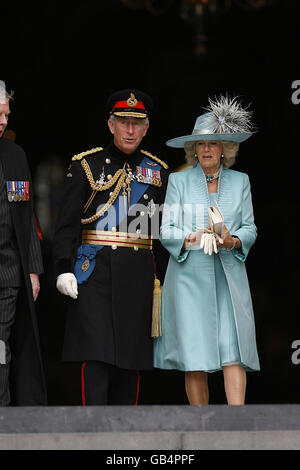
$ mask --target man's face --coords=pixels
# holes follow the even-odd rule
[[[108,119],[108,125],[110,130],[114,137],[114,144],[124,153],[129,155],[134,152],[139,145],[143,138],[146,134],[150,123],[146,123],[144,119],[130,118],[122,118],[114,117],[114,119]]]
[[[8,121],[8,115],[10,114],[9,103],[9,102],[4,103],[6,104],[1,104],[0,102],[0,138],[1,138],[6,128]]]

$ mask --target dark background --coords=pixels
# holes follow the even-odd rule
[[[29,2],[19,3],[13,1],[1,6],[0,15],[2,43],[0,65],[0,77],[15,94],[9,126],[16,134],[16,142],[26,150],[35,182],[37,211],[44,237],[42,246],[46,273],[41,278],[41,289],[37,306],[50,405],[75,405],[81,403],[80,366],[61,363],[60,358],[64,327],[65,299],[56,290],[52,274],[51,239],[63,177],[73,154],[98,146],[105,146],[110,138],[106,122],[105,103],[108,95],[117,89],[135,87],[148,92],[155,101],[150,130],[145,139],[144,148],[166,161],[174,170],[184,162],[183,151],[166,147],[164,143],[167,139],[192,132],[196,118],[207,104],[207,98],[223,93],[240,96],[246,106],[250,102],[257,133],[242,145],[234,169],[246,172],[250,177],[258,238],[247,260],[247,269],[253,298],[261,372],[248,374],[247,403],[300,403],[300,366],[292,363],[292,341],[300,339],[298,230],[297,221],[299,210],[299,128],[300,106],[292,102],[292,83],[299,78],[300,24],[300,2],[296,0],[274,2],[261,0],[217,1],[217,13],[212,13],[204,0],[204,16],[195,16],[194,3],[190,0],[190,10],[184,15],[182,1],[146,1],[143,8],[143,0],[110,0],[77,2],[47,1],[35,6]],[[185,404],[184,376],[176,371],[164,372],[143,373],[140,404]],[[211,403],[225,403],[222,373],[209,375]],[[130,309],[131,299],[124,299]]]

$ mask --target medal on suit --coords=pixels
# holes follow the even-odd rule
[[[7,193],[7,197],[9,202],[14,202],[27,201],[30,199],[29,196],[29,181],[7,181],[6,183]]]

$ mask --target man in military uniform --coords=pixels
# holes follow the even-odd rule
[[[142,149],[140,145],[149,128],[149,113],[152,107],[152,100],[147,94],[135,89],[117,91],[108,99],[107,108],[109,115],[108,125],[113,138],[106,148],[99,147],[74,156],[67,172],[61,206],[54,238],[54,257],[58,291],[70,297],[66,322],[63,356],[64,361],[77,361],[82,363],[82,394],[83,404],[92,405],[117,404],[136,404],[141,370],[151,370],[153,366],[153,340],[151,336],[153,292],[156,264],[154,254],[158,236],[159,214],[164,200],[168,174],[167,165],[149,152]]]
[[[46,389],[39,342],[39,335],[34,303],[39,293],[39,276],[43,271],[43,265],[37,227],[33,210],[32,189],[30,170],[24,150],[13,142],[3,137],[10,112],[10,102],[12,95],[6,91],[5,83],[0,80],[0,406],[15,405],[46,405]]]

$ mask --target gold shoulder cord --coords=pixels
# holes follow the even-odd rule
[[[140,150],[141,152],[142,153],[150,158],[154,160],[160,164],[166,169],[170,168],[168,166],[168,165],[157,157],[153,155],[149,152],[142,150]]]
[[[124,171],[122,175],[120,177],[115,189],[113,193],[107,202],[100,211],[99,211],[94,215],[90,217],[85,219],[81,219],[81,223],[83,224],[87,224],[93,222],[103,216],[104,214],[116,200],[121,190],[126,177],[126,172]]]
[[[103,150],[103,148],[101,147],[97,147],[88,151],[82,152],[79,154],[73,156],[72,161],[75,161],[80,160],[85,156],[96,153]]]
[[[124,168],[118,170],[108,183],[102,186],[97,186],[93,177],[90,167],[84,158],[81,163],[91,187],[93,190],[93,192],[85,206],[86,211],[90,203],[94,197],[97,191],[102,191],[106,190],[110,188],[118,181],[116,187],[111,196],[107,202],[99,212],[94,215],[90,217],[85,219],[81,219],[81,224],[88,224],[93,222],[103,216],[106,211],[110,208],[117,198],[123,186],[123,184],[126,178],[126,171]],[[149,152],[141,150],[141,154],[142,153],[160,164],[166,169],[168,169],[168,165],[164,162]],[[92,153],[102,150],[102,148],[100,147],[75,156],[72,160],[81,160],[85,156]]]
[[[103,216],[106,211],[110,208],[117,198],[123,186],[123,184],[126,178],[126,173],[125,169],[119,169],[107,184],[103,185],[102,187],[98,187],[95,182],[92,173],[88,164],[85,159],[81,163],[91,187],[93,190],[93,192],[86,204],[84,209],[84,213],[86,211],[95,196],[96,192],[106,190],[113,186],[116,182],[118,180],[116,187],[111,196],[107,202],[102,208],[102,209],[92,216],[85,219],[81,219],[81,224],[88,224],[98,219]]]
[[[91,187],[94,191],[103,191],[108,189],[113,186],[120,176],[124,171],[124,169],[119,169],[115,174],[109,181],[109,182],[100,187],[101,186],[97,186],[94,179],[89,165],[85,159],[83,159],[81,163]]]

